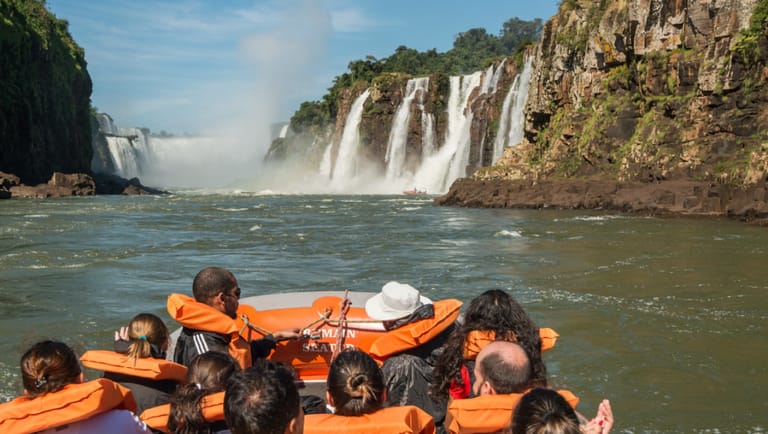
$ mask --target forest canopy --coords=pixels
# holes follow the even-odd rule
[[[380,59],[367,55],[365,59],[351,61],[348,65],[348,71],[333,78],[333,84],[321,101],[309,101],[302,103],[290,121],[291,127],[294,131],[299,132],[322,126],[335,119],[337,111],[336,102],[341,89],[348,87],[359,81],[365,81],[369,83],[379,74],[396,72],[417,76],[423,76],[438,73],[449,75],[465,74],[484,68],[491,59],[513,55],[527,45],[539,40],[542,32],[542,21],[539,17],[529,22],[515,17],[504,22],[498,35],[489,34],[484,28],[474,28],[458,34],[455,39],[452,48],[446,52],[440,53],[433,49],[421,52],[403,45],[399,46],[391,56]]]

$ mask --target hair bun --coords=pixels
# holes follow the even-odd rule
[[[48,379],[47,375],[43,375],[43,376],[35,380],[34,384],[37,389],[39,389],[43,387],[48,381]]]
[[[367,381],[367,377],[363,374],[356,374],[358,375],[351,376],[348,381],[349,392],[349,396],[353,398],[361,398],[364,394],[364,387]]]

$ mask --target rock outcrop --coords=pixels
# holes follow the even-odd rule
[[[96,194],[125,195],[144,195],[167,194],[167,192],[142,185],[140,181],[135,178],[128,180],[114,175],[96,174],[92,177],[87,174],[66,174],[55,172],[48,182],[31,186],[23,184],[18,176],[0,172],[0,199],[21,198],[44,198],[78,196],[90,196]]]
[[[87,71],[83,49],[74,42],[68,31],[66,21],[58,19],[46,10],[45,2],[0,0],[0,94],[0,170],[16,174],[24,183],[35,184],[47,181],[54,172],[75,173],[89,173],[92,153],[89,122],[90,110],[91,80]]]
[[[15,198],[42,198],[95,195],[96,190],[96,186],[94,181],[89,174],[66,174],[55,172],[51,178],[47,183],[31,186],[20,184],[9,187],[10,195]]]
[[[507,208],[525,208],[534,209],[549,208],[602,210],[646,215],[725,216],[768,226],[768,187],[764,181],[746,187],[688,180],[676,180],[657,183],[611,181],[603,179],[568,179],[535,181],[529,180],[507,180],[499,179],[479,180],[466,178],[455,181],[448,193],[434,200],[436,205],[472,207]]]
[[[670,181],[695,183],[699,191],[718,192],[719,197],[737,197],[736,190],[751,191],[767,181],[768,177],[768,0],[663,1],[659,0],[566,0],[561,3],[558,14],[546,23],[537,54],[526,109],[525,138],[520,146],[509,148],[497,165],[480,170],[471,180],[458,182],[442,203],[483,205],[482,200],[456,200],[458,188],[470,189],[481,197],[489,197],[470,185],[473,181],[488,186],[507,181],[520,181],[519,185],[537,185],[537,189],[573,184],[603,182],[619,191],[638,182],[666,186]],[[739,213],[740,206],[689,208],[674,206],[669,211],[689,213]],[[517,202],[518,192],[505,201],[492,200],[486,205]],[[616,208],[647,208],[631,201]],[[767,212],[758,206],[744,214]],[[573,201],[568,199],[561,206],[573,207]],[[682,193],[675,197],[695,197],[692,193]]]

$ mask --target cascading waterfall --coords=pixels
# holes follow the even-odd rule
[[[319,170],[321,176],[325,178],[330,178],[332,171],[332,153],[333,143],[329,143],[326,147],[322,158]]]
[[[503,104],[499,127],[494,143],[494,147],[493,162],[495,163],[501,156],[505,147],[516,145],[521,141],[524,131],[524,110],[528,94],[528,89],[533,70],[533,57],[527,57],[523,69],[516,77],[505,98]]]
[[[468,108],[469,98],[473,90],[481,84],[482,70],[470,75],[450,77],[450,93],[448,105],[448,126],[444,145],[434,154],[423,160],[414,178],[414,184],[420,188],[424,188],[431,193],[446,191],[451,182],[457,178],[464,175],[469,158],[470,142],[470,130],[472,118],[472,113]]]
[[[142,173],[142,164],[150,158],[149,137],[144,130],[137,128],[121,128],[116,126],[110,116],[106,114],[98,114],[96,118],[107,145],[110,162],[105,162],[93,170],[112,172],[116,175],[126,178],[139,177]],[[114,170],[105,170],[107,167]]]
[[[498,83],[504,68],[505,63],[507,59],[505,57],[494,72],[491,79],[490,84],[490,93],[494,93],[497,91]]]
[[[481,86],[480,90],[480,94],[487,94],[491,92],[494,73],[494,64],[491,64],[486,70],[483,75],[482,78]]]
[[[332,169],[331,178],[331,185],[337,189],[343,189],[350,184],[353,179],[358,173],[358,162],[359,126],[362,116],[363,105],[370,93],[370,89],[366,89],[354,102],[347,117],[345,124],[336,159]]]
[[[386,179],[389,181],[400,179],[403,174],[404,164],[406,160],[406,147],[412,102],[417,95],[419,96],[419,107],[423,114],[424,104],[423,106],[424,95],[427,91],[429,80],[428,76],[419,78],[411,79],[407,82],[405,96],[396,112],[390,132],[385,159],[386,167]]]
[[[423,160],[434,153],[436,149],[435,136],[434,115],[424,110],[423,104],[420,104],[422,133],[422,153],[421,160]]]

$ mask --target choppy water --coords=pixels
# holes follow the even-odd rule
[[[166,197],[101,197],[0,201],[0,402],[19,393],[18,360],[23,349],[44,336],[63,339],[80,350],[111,346],[111,332],[142,310],[166,316],[165,299],[170,292],[190,292],[192,278],[199,269],[213,264],[233,269],[246,295],[307,290],[378,290],[386,281],[395,279],[411,283],[431,298],[455,297],[466,301],[487,289],[501,287],[514,293],[540,325],[554,328],[562,335],[555,349],[545,355],[553,386],[571,389],[582,398],[580,410],[592,417],[601,398],[610,398],[617,419],[616,432],[765,432],[768,428],[768,341],[766,330],[768,311],[768,230],[723,220],[662,219],[612,216],[588,212],[489,210],[433,207],[428,199],[393,196],[268,196],[242,195],[181,195]]]

